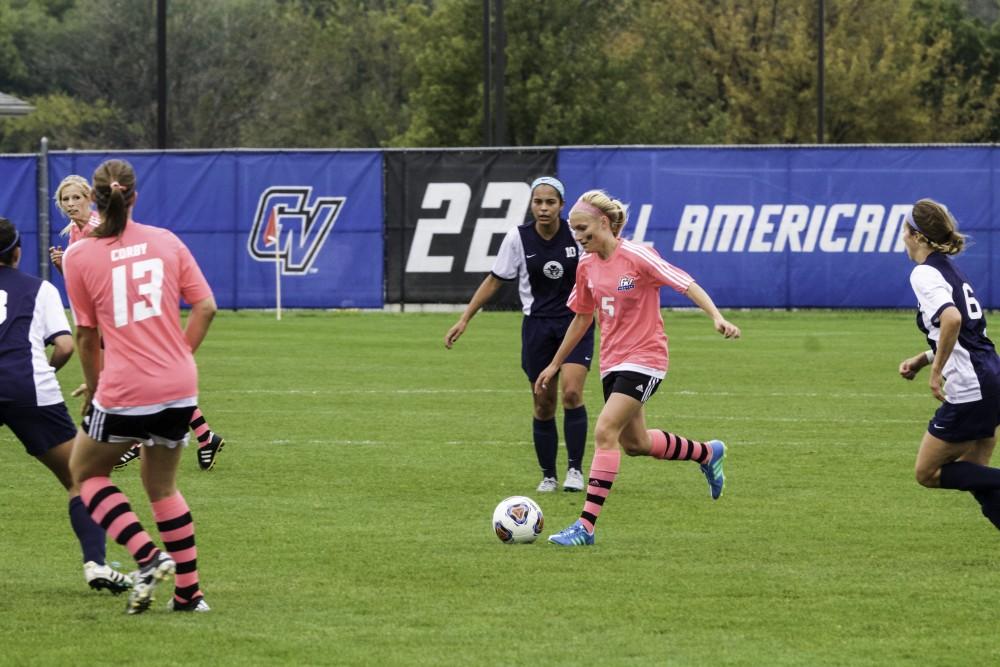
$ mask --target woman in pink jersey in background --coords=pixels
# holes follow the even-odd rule
[[[181,452],[188,439],[188,424],[197,403],[198,382],[193,353],[202,342],[217,308],[210,288],[188,248],[171,232],[130,220],[137,193],[135,174],[129,162],[109,159],[94,171],[93,196],[102,223],[92,234],[71,245],[62,257],[67,289],[77,329],[76,335],[85,382],[85,419],[74,444],[70,466],[84,503],[94,520],[131,553],[139,566],[125,612],[136,615],[149,609],[156,583],[176,573],[174,594],[168,607],[175,611],[209,611],[199,584],[196,559],[195,529],[187,503],[175,485]],[[132,510],[127,496],[113,484],[109,474],[124,452],[136,441],[144,444],[140,473],[166,552],[157,548]],[[185,328],[181,328],[179,306],[181,298],[192,306]]]
[[[591,324],[597,309],[600,334],[600,369],[606,401],[595,426],[595,452],[592,460],[585,503],[579,520],[548,540],[563,546],[593,545],[595,524],[619,470],[621,447],[629,456],[650,456],[657,459],[697,461],[708,482],[713,500],[721,497],[725,480],[722,465],[726,449],[721,440],[697,441],[664,431],[646,428],[644,404],[655,392],[668,370],[668,348],[661,315],[659,289],[667,285],[686,296],[712,318],[715,330],[727,338],[739,338],[740,329],[722,317],[709,295],[686,273],[666,262],[652,248],[617,237],[627,221],[623,204],[599,190],[584,192],[570,212],[570,225],[585,252],[578,265],[575,287],[567,303],[576,315],[550,365],[537,377],[535,391],[543,391],[557,372],[563,360]]]
[[[91,234],[100,224],[100,216],[92,209],[91,188],[89,182],[80,175],[73,174],[63,178],[56,191],[54,197],[57,206],[64,215],[69,218],[69,223],[60,231],[60,235],[68,238],[67,246]],[[200,409],[196,407],[191,419],[190,426],[198,441],[197,455],[199,467],[204,471],[212,471],[225,444],[225,440],[211,429]],[[139,456],[141,447],[137,444],[123,454],[116,468],[121,469]],[[58,246],[50,246],[49,251],[52,264],[62,273],[62,258],[65,250]],[[76,389],[72,395],[77,397],[82,389]]]
[[[68,237],[67,246],[88,235],[100,224],[100,218],[91,206],[91,189],[87,180],[82,176],[74,174],[66,177],[61,181],[55,193],[54,198],[57,206],[64,215],[69,218],[69,222],[60,232],[60,236]],[[49,246],[50,259],[60,273],[62,273],[62,257],[65,251],[59,246]]]

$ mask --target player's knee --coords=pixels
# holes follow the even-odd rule
[[[562,401],[564,409],[574,409],[580,407],[583,403],[583,398],[582,391],[577,388],[572,388],[570,389],[564,389],[562,395]]]
[[[618,434],[613,430],[599,425],[595,428],[594,435],[596,445],[600,448],[605,448],[609,449],[614,448],[617,444],[617,438]]]
[[[544,422],[552,419],[555,417],[555,403],[550,401],[535,402],[533,413],[534,418]]]
[[[915,478],[918,484],[926,488],[934,488],[938,487],[938,469],[933,469],[917,468],[915,472]]]

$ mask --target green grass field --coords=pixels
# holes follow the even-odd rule
[[[921,489],[912,478],[916,446],[935,405],[923,376],[908,384],[895,373],[899,360],[925,347],[909,312],[728,312],[745,333],[741,341],[723,341],[699,312],[665,312],[673,369],[647,408],[649,424],[696,438],[721,437],[729,446],[726,495],[714,503],[695,464],[627,458],[598,524],[597,546],[585,549],[500,544],[489,525],[493,507],[505,495],[530,494],[545,510],[546,535],[570,524],[582,506],[581,494],[535,495],[539,477],[532,448],[529,387],[519,367],[519,313],[480,313],[453,351],[444,350],[442,337],[456,315],[298,312],[277,323],[271,313],[220,313],[199,355],[202,410],[228,443],[215,472],[199,472],[193,451],[185,454],[180,483],[197,521],[200,571],[211,614],[171,615],[164,610],[168,586],[147,615],[126,617],[123,600],[86,589],[62,491],[51,474],[26,454],[7,429],[0,429],[0,664],[8,665],[319,665],[557,665],[980,665],[1000,663],[996,626],[1000,539],[969,494]],[[149,529],[154,529],[135,466],[115,475]],[[597,369],[587,383],[591,426],[602,404]],[[80,381],[75,358],[61,375],[64,389]],[[132,567],[126,551],[110,544],[109,557]]]

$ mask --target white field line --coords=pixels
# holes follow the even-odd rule
[[[316,396],[361,394],[382,395],[445,395],[468,394],[529,394],[529,388],[519,389],[477,388],[436,389],[428,388],[340,389],[310,390],[306,389],[214,389],[207,393],[214,395],[234,394],[247,395],[311,395]],[[802,392],[798,391],[780,392],[768,392],[748,391],[744,392],[716,391],[667,390],[657,393],[666,396],[723,397],[813,398],[841,400],[854,398],[877,399],[929,399],[929,392],[882,393],[876,392]]]

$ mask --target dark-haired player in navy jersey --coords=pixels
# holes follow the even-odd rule
[[[105,532],[90,516],[80,498],[78,486],[73,483],[69,468],[69,464],[76,428],[67,410],[55,372],[69,360],[74,350],[69,324],[58,292],[52,284],[18,270],[21,254],[19,234],[10,220],[0,217],[0,425],[6,424],[27,450],[51,471],[68,491],[70,523],[80,543],[83,554],[85,580],[93,589],[107,589],[116,595],[132,586],[131,579],[105,563]],[[45,349],[50,344],[54,349],[48,358]]]
[[[931,365],[929,384],[932,394],[942,403],[931,420],[921,442],[915,469],[917,481],[925,487],[970,491],[980,505],[983,515],[1000,529],[1000,469],[988,467],[996,440],[996,429],[1000,421],[1000,361],[993,343],[986,335],[985,314],[968,279],[950,257],[963,249],[965,241],[949,211],[940,203],[924,198],[916,203],[905,221],[904,240],[907,254],[917,265],[911,273],[910,282],[918,301],[917,324],[932,348],[900,362],[899,374],[910,381],[925,366]]]
[[[462,315],[445,335],[445,345],[449,349],[463,333],[472,317],[496,294],[503,282],[517,280],[524,316],[522,324],[522,366],[531,386],[557,350],[574,315],[565,304],[575,283],[576,268],[581,251],[566,221],[560,217],[565,198],[565,187],[554,177],[539,177],[531,185],[531,210],[534,220],[510,230],[503,240],[492,270],[476,291]],[[563,487],[564,491],[583,491],[582,463],[587,437],[588,420],[583,398],[583,389],[593,355],[594,335],[592,326],[560,368],[564,414],[564,432],[568,461]],[[537,488],[537,492],[552,492],[558,489],[557,458],[559,437],[555,419],[557,400],[557,383],[552,382],[547,391],[533,395],[533,441],[543,477]]]

